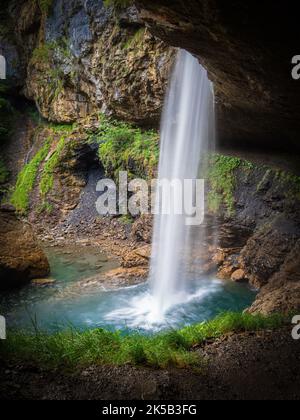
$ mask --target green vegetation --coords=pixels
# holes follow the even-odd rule
[[[63,76],[62,72],[59,67],[53,66],[53,58],[54,52],[57,47],[55,42],[41,44],[33,51],[31,59],[31,64],[36,65],[44,65],[44,70],[42,74],[42,78],[40,82],[44,84],[44,78],[47,78],[48,85],[47,86],[49,89],[49,95],[52,99],[56,99],[63,88]]]
[[[44,43],[46,44],[42,44],[35,48],[32,54],[31,61],[34,63],[42,63],[47,64],[52,58],[55,45],[54,43]]]
[[[68,44],[68,40],[63,37],[58,40],[46,43],[42,43],[34,49],[31,59],[31,63],[37,63],[48,64],[53,60],[53,56],[55,52],[61,55],[62,57],[71,59],[72,56]],[[48,69],[49,72],[55,70],[53,69]]]
[[[234,194],[238,175],[237,170],[239,169],[245,172],[254,168],[253,164],[245,160],[234,157],[230,157],[221,155],[213,155],[209,160],[208,179],[210,186],[210,190],[208,194],[208,204],[209,210],[215,213],[219,211],[220,207],[224,204],[227,209],[228,215],[233,215],[235,210],[235,203]],[[285,195],[286,198],[292,200],[300,200],[300,177],[286,171],[273,169],[264,165],[260,165],[256,167],[260,169],[261,176],[256,188],[256,193],[261,193],[268,184],[270,182],[273,187],[278,189],[278,193]]]
[[[235,170],[242,166],[245,169],[250,169],[254,166],[249,162],[235,157],[231,157],[220,155],[213,155],[209,162],[208,179],[210,184],[211,190],[208,195],[208,204],[210,211],[217,212],[222,204],[224,203],[227,209],[229,215],[233,215],[235,206],[234,193],[236,183]]]
[[[104,3],[105,7],[109,7],[113,6],[117,8],[121,8],[131,6],[129,5],[133,4],[133,0],[104,0]]]
[[[48,16],[51,10],[53,2],[53,0],[38,0],[38,4],[41,11],[44,16]]]
[[[122,224],[126,225],[130,225],[134,222],[134,218],[132,216],[128,214],[129,215],[124,215],[119,218],[119,220]]]
[[[43,71],[41,77],[40,83],[44,84],[46,78],[48,83],[49,91],[49,95],[52,100],[57,98],[64,86],[64,80],[65,76],[62,69],[53,62],[54,58],[54,53],[58,54],[63,58],[71,59],[71,53],[68,47],[67,41],[64,37],[56,41],[42,44],[41,44],[33,51],[31,59],[31,65],[43,65]]]
[[[51,144],[51,140],[52,139],[48,138],[42,147],[28,164],[26,164],[20,173],[18,177],[15,189],[13,193],[10,202],[14,205],[18,212],[24,214],[28,211],[30,200],[30,194],[34,187],[36,180],[39,168],[41,164],[47,156],[49,152]]]
[[[54,173],[59,163],[61,154],[65,144],[66,135],[74,130],[75,125],[53,124],[47,124],[45,127],[52,131],[51,137],[48,137],[43,145],[30,162],[25,165],[18,176],[17,183],[10,199],[11,204],[15,206],[18,212],[22,214],[26,214],[29,208],[30,200],[30,195],[36,183],[38,173],[42,163],[46,158],[49,153],[53,138],[59,136],[60,138],[55,149],[45,164],[41,173],[39,189],[43,201],[37,209],[38,212],[43,212],[45,211],[51,213],[52,209],[52,205],[46,201],[47,194],[50,192],[53,187],[54,181]],[[43,123],[39,128],[43,128]]]
[[[38,214],[46,213],[51,214],[53,210],[53,205],[46,201],[44,201],[39,205],[37,206],[36,210]]]
[[[113,177],[117,178],[119,171],[128,171],[132,176],[147,177],[152,178],[158,165],[159,155],[159,141],[158,134],[153,131],[143,131],[139,129],[122,122],[113,121],[102,117],[99,132],[90,139],[93,141],[97,141],[99,145],[99,157],[105,169],[107,175]]]
[[[300,177],[288,172],[280,170],[282,171],[276,171],[276,178],[279,182],[284,184],[286,197],[291,199],[292,200],[296,200],[294,199],[300,200]]]
[[[144,36],[145,32],[145,28],[140,28],[133,36],[128,39],[124,46],[124,49],[135,48],[141,46]]]
[[[264,174],[261,180],[258,184],[256,189],[257,193],[264,192],[264,189],[270,187],[271,184],[273,187],[277,188],[279,193],[283,193],[287,199],[294,201],[296,200],[300,200],[300,177],[296,175],[286,171],[277,169],[272,169],[266,166],[263,166]]]
[[[59,162],[61,153],[64,147],[65,143],[65,137],[63,136],[58,143],[56,149],[44,166],[40,182],[40,192],[43,198],[45,199],[46,195],[52,190],[54,182],[54,172]]]
[[[51,123],[47,122],[46,125],[48,128],[52,130],[54,134],[66,134],[71,133],[75,130],[77,126],[76,123],[70,124],[61,124]]]
[[[194,367],[201,366],[201,360],[193,348],[208,339],[215,338],[230,332],[256,331],[266,329],[275,329],[285,324],[285,318],[280,315],[265,317],[261,315],[254,315],[238,313],[226,313],[209,322],[186,327],[178,331],[173,330],[168,332],[147,336],[136,333],[129,335],[119,332],[111,332],[101,329],[79,332],[74,329],[50,335],[41,332],[36,328],[35,333],[9,332],[7,340],[0,343],[0,356],[7,360],[26,361],[52,367],[63,367],[76,368],[93,364],[108,364],[121,365],[125,364],[142,365],[162,368],[173,366],[182,368],[190,366]]]
[[[270,178],[272,175],[272,171],[271,169],[267,169],[263,177],[258,184],[256,190],[258,193],[263,190],[266,183]]]
[[[63,72],[58,68],[51,68],[53,69],[49,69],[48,76],[51,95],[52,100],[56,100],[61,92],[62,92],[64,85],[64,81],[63,76],[64,78]]]

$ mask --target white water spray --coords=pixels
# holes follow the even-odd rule
[[[194,180],[203,175],[203,168],[209,147],[214,144],[214,101],[213,86],[209,79],[206,71],[192,55],[182,50],[179,52],[165,104],[162,122],[161,145],[159,169],[159,180],[180,180],[182,184],[187,179]],[[150,278],[150,287],[144,294],[136,296],[128,305],[109,314],[106,318],[110,320],[123,320],[129,327],[151,328],[170,322],[170,309],[197,299],[201,300],[208,294],[213,292],[217,286],[212,282],[208,285],[203,283],[199,289],[195,290],[190,287],[191,275],[191,263],[195,246],[194,237],[203,233],[204,229],[186,225],[186,214],[179,215],[173,214],[165,215],[159,212],[155,219]],[[175,192],[172,200],[182,200],[182,195]],[[156,199],[159,201],[159,191]],[[195,229],[198,229],[195,236]]]
[[[214,127],[214,102],[213,87],[208,78],[206,71],[192,55],[185,51],[180,51],[178,56],[166,102],[162,122],[161,151],[159,169],[159,179],[165,179],[174,180],[197,179],[201,172],[201,164],[208,151],[209,145],[213,143]],[[186,226],[186,215],[166,215],[160,214],[156,216],[153,243],[151,277],[151,283],[154,300],[154,317],[161,319],[172,306],[186,300],[187,277],[189,270],[188,266],[190,259],[186,257],[192,254],[192,248],[191,229],[197,229]],[[182,199],[176,195],[174,199]]]

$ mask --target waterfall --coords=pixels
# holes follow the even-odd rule
[[[106,316],[106,320],[110,322],[122,321],[129,327],[151,329],[156,329],[166,325],[176,324],[177,319],[187,318],[183,306],[190,303],[203,300],[206,296],[215,292],[219,286],[211,280],[201,278],[201,257],[199,260],[199,252],[203,244],[206,229],[202,226],[187,226],[186,221],[187,214],[178,215],[176,211],[169,214],[161,213],[159,206],[162,191],[158,189],[157,193],[152,255],[149,285],[140,292],[139,287],[134,298]],[[207,154],[210,147],[214,145],[214,97],[212,84],[209,80],[206,71],[192,55],[185,51],[181,50],[178,55],[166,100],[162,120],[160,161],[159,166],[159,180],[179,181],[194,180],[203,177]],[[182,200],[182,195],[176,194],[176,189],[172,194],[174,202]]]
[[[182,50],[179,52],[165,103],[161,129],[161,147],[158,180],[166,179],[171,180],[197,179],[203,172],[204,158],[207,154],[209,148],[214,142],[214,101],[213,88],[206,71],[190,53]],[[186,214],[178,215],[174,214],[166,215],[159,211],[155,219],[150,280],[153,297],[152,318],[160,322],[171,307],[187,299],[188,276],[193,250],[193,230],[200,228],[186,226]],[[182,198],[175,195],[174,201]],[[159,192],[156,198],[159,202]]]

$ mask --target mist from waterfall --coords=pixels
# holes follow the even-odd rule
[[[217,281],[201,277],[201,248],[205,242],[205,226],[187,226],[187,214],[177,215],[175,211],[165,214],[161,209],[163,197],[162,190],[158,189],[156,196],[156,212],[154,228],[150,275],[147,289],[143,293],[139,293],[122,307],[110,313],[105,317],[108,322],[124,321],[128,327],[150,329],[158,329],[167,325],[175,325],[179,319],[188,319],[191,314],[187,313],[196,301],[199,305],[205,299],[217,293],[223,287]],[[204,177],[208,153],[214,146],[215,141],[214,95],[213,86],[209,79],[206,71],[192,55],[181,49],[178,54],[166,99],[163,113],[161,131],[161,147],[158,180],[179,181],[200,179]],[[183,195],[174,188],[171,195],[171,208],[175,208],[174,204],[183,199]]]
[[[203,168],[209,148],[214,144],[214,99],[213,86],[209,79],[206,71],[190,53],[183,50],[179,51],[165,104],[161,127],[161,147],[158,179],[179,180],[196,179],[204,174]],[[162,319],[167,311],[173,306],[187,299],[187,286],[189,274],[194,242],[193,237],[195,230],[199,231],[199,227],[190,227],[186,225],[186,214],[179,215],[173,214],[165,215],[160,212],[155,219],[151,271],[150,278],[153,297],[153,318]],[[181,196],[177,197],[175,192],[173,200],[182,200]]]

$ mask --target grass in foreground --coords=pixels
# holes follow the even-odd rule
[[[173,330],[168,332],[147,336],[138,333],[126,335],[120,332],[110,332],[102,329],[80,332],[71,329],[67,331],[50,335],[37,331],[33,334],[18,332],[9,333],[8,338],[5,342],[0,342],[0,357],[9,360],[31,362],[48,367],[63,367],[74,368],[93,364],[104,365],[122,365],[126,364],[150,366],[157,368],[164,368],[172,366],[181,368],[190,367],[196,367],[201,365],[201,360],[193,348],[208,339],[215,338],[230,332],[254,331],[280,328],[285,322],[286,318],[281,315],[263,316],[238,313],[225,313],[208,322],[187,327],[177,331]]]

